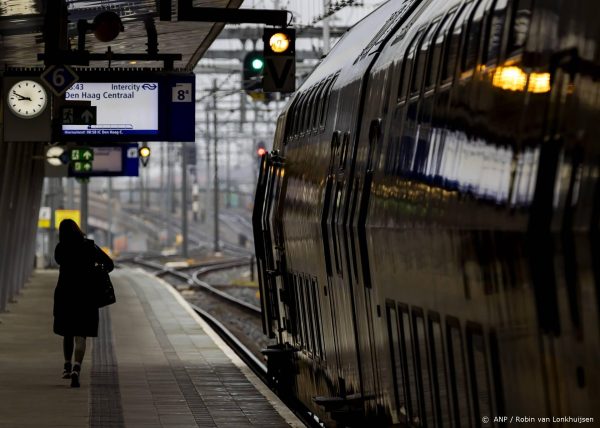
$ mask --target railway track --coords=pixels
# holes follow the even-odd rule
[[[262,358],[260,351],[268,344],[262,332],[261,311],[259,307],[241,299],[233,296],[202,280],[201,276],[214,271],[235,268],[248,265],[250,259],[246,257],[231,258],[226,260],[212,261],[184,267],[170,267],[155,261],[143,259],[139,257],[128,260],[124,263],[140,266],[154,275],[159,277],[163,277],[179,291],[190,304],[210,313],[237,336],[240,342],[244,343],[255,358]]]

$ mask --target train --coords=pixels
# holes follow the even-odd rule
[[[278,118],[272,149],[262,158],[256,191],[253,222],[264,332],[274,341],[264,352],[273,388],[299,403],[325,426],[492,427],[533,421],[540,426],[569,426],[581,423],[600,423],[600,81],[600,2],[592,0],[393,0],[384,3],[347,31],[292,96]]]

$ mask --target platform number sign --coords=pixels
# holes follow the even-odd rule
[[[62,96],[79,78],[77,74],[66,65],[51,65],[45,69],[45,71],[40,75],[41,79],[56,96]]]
[[[172,102],[177,103],[183,103],[192,102],[192,83],[177,83],[172,89]]]

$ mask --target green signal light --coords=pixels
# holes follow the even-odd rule
[[[253,70],[257,71],[262,70],[262,69],[264,66],[264,61],[260,58],[256,58],[252,60],[251,65]]]

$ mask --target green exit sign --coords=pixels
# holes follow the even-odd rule
[[[90,172],[92,169],[92,164],[91,162],[79,161],[75,161],[77,162],[73,162],[73,170],[80,173],[85,172]]]
[[[85,148],[72,148],[70,154],[71,154],[70,159],[73,162],[82,162],[80,161],[89,162],[94,159],[94,153],[92,148]]]

